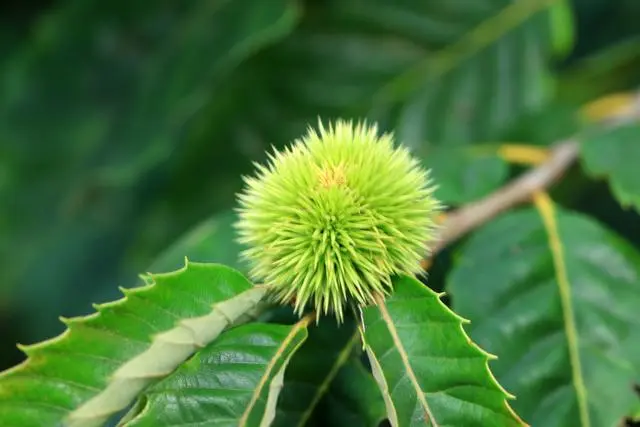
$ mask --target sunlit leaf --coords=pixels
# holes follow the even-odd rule
[[[509,396],[494,379],[488,367],[491,356],[472,343],[463,330],[463,325],[467,322],[444,305],[439,296],[414,278],[403,276],[394,280],[395,291],[388,299],[364,310],[364,325],[367,350],[375,377],[381,389],[386,404],[387,414],[392,426],[520,426],[524,425],[511,409],[506,400]]]
[[[93,315],[65,320],[68,329],[62,335],[41,343],[21,347],[28,357],[25,362],[0,374],[0,425],[28,427],[53,426],[63,422],[69,426],[100,426],[112,415],[126,408],[146,386],[170,373],[196,351],[216,338],[221,331],[258,303],[267,291],[264,287],[255,287],[238,272],[222,265],[189,263],[182,269],[173,273],[149,275],[147,286],[124,290],[125,297],[117,301],[96,306],[97,312]]]
[[[133,427],[190,425],[242,427],[269,426],[275,416],[275,408],[287,365],[291,357],[307,337],[307,328],[310,318],[306,318],[291,326],[256,323],[243,325],[228,331],[182,366],[174,373],[147,391],[144,398],[145,404],[139,414],[125,425]]]

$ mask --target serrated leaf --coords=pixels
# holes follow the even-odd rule
[[[365,115],[396,131],[398,139],[411,147],[417,147],[425,143],[485,141],[495,139],[499,131],[524,112],[535,110],[545,103],[551,90],[548,62],[554,54],[566,52],[572,25],[565,0],[451,1],[333,0],[314,7],[292,36],[270,52],[266,63],[279,68],[272,82],[273,90],[289,102],[289,108],[281,114],[286,117],[307,115],[306,121],[319,113],[330,116]],[[287,79],[279,78],[286,71]]]
[[[344,324],[338,325],[332,317],[320,321],[319,325],[311,330],[308,339],[293,358],[285,374],[284,385],[278,404],[276,417],[273,425],[277,427],[302,427],[306,425],[318,404],[327,392],[336,376],[342,367],[349,359],[359,338],[354,323],[348,319]]]
[[[594,177],[607,179],[614,195],[624,207],[632,206],[640,213],[640,178],[638,172],[638,164],[640,160],[640,125],[633,124],[614,128],[602,129],[584,139],[581,145],[581,160],[587,172]]]
[[[323,400],[316,411],[320,419],[325,421],[324,425],[335,427],[379,427],[380,423],[387,417],[384,402],[376,383],[370,372],[366,370],[359,358],[351,357],[349,361],[341,368],[336,377],[332,382]]]
[[[518,398],[512,405],[531,426],[559,427],[570,426],[591,427],[614,427],[639,404],[632,385],[640,374],[640,320],[637,315],[640,304],[640,254],[627,243],[590,218],[556,208],[545,198],[539,200],[540,212],[530,209],[504,215],[475,233],[461,249],[454,269],[447,280],[455,311],[471,319],[470,336],[486,349],[500,356],[492,365],[498,380]]]
[[[225,211],[203,221],[188,231],[158,256],[147,270],[154,271],[168,271],[178,267],[185,257],[192,261],[223,264],[235,269],[243,274],[248,275],[248,268],[241,260],[240,254],[241,248],[237,241],[233,225],[237,216],[233,211]],[[280,306],[274,306],[270,301],[262,301],[239,318],[233,323],[238,324],[257,319],[261,321],[269,321],[277,312],[287,308]]]
[[[496,382],[488,368],[488,362],[492,357],[470,341],[463,328],[465,321],[444,305],[437,294],[412,277],[400,276],[394,280],[394,293],[384,302],[381,298],[377,305],[364,309],[364,326],[367,351],[374,375],[382,391],[391,425],[395,427],[414,426],[478,426],[495,427],[524,425],[507,404],[508,393]]]
[[[147,275],[149,285],[137,288],[123,290],[125,297],[117,301],[96,306],[97,314],[65,320],[68,328],[62,335],[42,343],[21,347],[29,357],[24,363],[0,374],[0,425],[28,427],[60,425],[88,427],[102,425],[111,415],[126,408],[147,385],[171,372],[198,349],[215,339],[222,330],[258,303],[266,292],[266,287],[255,287],[241,274],[225,266],[214,264],[187,263],[184,268],[172,273]]]
[[[145,394],[146,403],[139,415],[125,425],[130,427],[190,425],[207,426],[261,427],[270,425],[275,415],[275,408],[286,367],[290,359],[307,337],[307,326],[311,317],[307,317],[292,326],[255,323],[243,325],[224,332],[219,338],[164,380],[150,388]]]

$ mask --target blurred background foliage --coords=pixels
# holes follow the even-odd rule
[[[493,148],[505,141],[545,145],[574,133],[585,121],[578,110],[587,102],[612,92],[635,89],[640,83],[640,8],[639,0],[492,0],[421,1],[417,0],[221,0],[183,1],[13,0],[0,4],[0,342],[0,368],[11,366],[23,358],[13,345],[45,339],[63,330],[56,317],[90,313],[92,303],[118,298],[117,285],[134,286],[139,272],[168,270],[180,266],[185,255],[196,261],[217,261],[240,267],[232,229],[234,198],[253,162],[265,160],[265,150],[288,143],[318,118],[367,117],[392,131],[433,169],[442,199],[452,208],[488,194],[522,170],[506,163]],[[619,207],[606,183],[590,180],[576,167],[555,191],[561,204],[591,214],[639,244],[638,213]],[[430,284],[438,289],[449,261],[447,251],[436,260]]]

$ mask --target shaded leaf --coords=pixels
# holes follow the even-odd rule
[[[225,332],[214,342],[197,354],[174,373],[145,392],[146,403],[140,414],[125,425],[130,427],[188,425],[209,426],[268,426],[275,415],[275,408],[287,364],[292,356],[307,337],[307,324],[311,318],[305,318],[292,326],[255,323],[239,326]]]
[[[273,425],[283,427],[301,427],[306,425],[318,404],[329,390],[334,379],[344,365],[349,359],[358,341],[358,335],[353,322],[348,320],[339,327],[333,318],[326,318],[310,331],[309,338],[293,358],[285,374],[284,385],[277,408],[277,414]]]
[[[624,207],[632,206],[640,213],[640,180],[638,172],[638,161],[640,157],[640,125],[634,124],[606,129],[602,129],[586,138],[581,145],[581,158],[587,172],[594,177],[607,179],[614,195]]]
[[[494,427],[523,425],[505,401],[509,396],[494,379],[487,366],[491,356],[472,343],[463,330],[463,324],[467,322],[448,309],[437,294],[415,279],[407,276],[400,276],[395,279],[395,289],[390,298],[364,310],[364,323],[367,351],[373,372],[385,398],[387,413],[392,426],[481,426]]]
[[[41,343],[21,347],[28,357],[25,362],[0,374],[0,425],[29,427],[56,425],[62,422],[70,426],[99,426],[113,414],[126,408],[147,385],[171,372],[198,349],[215,339],[222,330],[258,303],[266,292],[265,287],[255,287],[239,273],[222,265],[189,263],[182,269],[172,273],[147,276],[148,286],[123,290],[125,297],[117,301],[96,306],[97,313],[89,316],[63,320],[68,328],[62,335]]]
[[[556,54],[566,52],[568,35],[573,29],[567,1],[509,0],[489,2],[448,1],[332,0],[312,8],[293,35],[265,55],[265,62],[278,67],[271,89],[290,105],[281,115],[306,121],[318,114],[333,116],[349,114],[356,116],[366,115],[397,131],[398,139],[415,148],[425,143],[485,141],[494,139],[499,131],[524,112],[539,108],[546,102],[551,88],[547,67],[549,59]],[[286,71],[287,79],[279,78]]]
[[[458,205],[476,200],[487,195],[502,185],[508,176],[509,170],[507,163],[494,152],[487,150],[483,151],[466,148],[452,148],[443,146],[426,150],[426,154],[421,156],[424,160],[425,166],[431,169],[433,182],[438,186],[435,194],[437,198],[447,205]]]
[[[384,402],[373,376],[365,368],[359,358],[351,357],[349,361],[342,367],[331,384],[319,407],[316,411],[318,418],[325,421],[324,425],[335,427],[378,427],[383,420],[387,417]]]
[[[533,208],[504,215],[475,233],[462,248],[448,280],[455,310],[471,320],[470,334],[482,347],[500,356],[491,364],[498,380],[518,397],[512,405],[531,426],[559,427],[568,425],[586,427],[614,427],[639,404],[632,387],[640,372],[640,320],[636,314],[640,303],[640,254],[620,238],[587,217],[557,209],[544,198],[538,203],[545,218]]]

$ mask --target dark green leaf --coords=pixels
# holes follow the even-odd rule
[[[316,327],[310,330],[309,338],[293,358],[285,375],[284,385],[277,408],[277,414],[273,425],[281,427],[302,427],[306,425],[318,404],[327,392],[336,376],[342,367],[349,359],[358,341],[358,334],[353,322],[348,321],[339,327],[333,318],[327,318]]]
[[[523,418],[533,426],[557,427],[568,426],[614,427],[639,404],[632,382],[640,377],[640,319],[637,314],[640,306],[640,254],[624,241],[597,223],[581,215],[555,210],[550,203],[541,203],[540,213],[530,209],[502,216],[479,231],[465,244],[457,258],[457,265],[450,275],[448,285],[456,311],[471,319],[470,334],[479,344],[500,357],[491,365],[499,381],[518,397],[513,406]]]
[[[487,195],[501,185],[508,176],[508,165],[494,152],[482,151],[481,149],[463,148],[435,147],[426,151],[426,154],[421,156],[424,160],[424,164],[431,169],[433,181],[437,184],[436,197],[447,205],[457,205],[476,200]]]
[[[307,337],[308,317],[292,326],[255,323],[239,326],[224,333],[216,340],[164,380],[149,389],[145,394],[146,404],[141,413],[126,425],[132,427],[150,427],[186,425],[243,427],[268,426],[275,415],[275,408],[286,367],[291,357]]]
[[[608,179],[612,192],[624,207],[632,206],[640,213],[640,176],[638,168],[640,157],[640,125],[634,124],[607,129],[602,129],[584,140],[581,145],[581,157],[586,170],[590,174],[595,177]]]
[[[378,427],[386,417],[385,404],[375,381],[370,372],[366,370],[361,361],[355,357],[351,357],[349,361],[342,367],[335,378],[316,412],[319,420],[326,420],[325,425],[336,427]]]
[[[264,61],[279,68],[272,83],[273,90],[289,107],[281,115],[308,121],[319,113],[332,116],[350,114],[359,117],[366,114],[396,131],[398,139],[414,148],[426,143],[484,141],[495,139],[496,132],[523,113],[540,107],[546,102],[551,88],[547,65],[554,53],[566,52],[572,29],[571,15],[567,1],[535,0],[482,2],[442,0],[425,2],[418,0],[397,1],[385,0],[331,0],[311,8],[295,34],[270,52]]]
[[[506,402],[508,395],[494,379],[487,365],[491,357],[469,340],[463,329],[465,321],[445,306],[438,295],[415,279],[407,276],[395,278],[395,291],[388,299],[364,310],[364,324],[367,350],[374,374],[385,399],[387,414],[392,426],[462,426],[511,427],[523,425]]]

